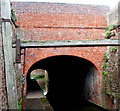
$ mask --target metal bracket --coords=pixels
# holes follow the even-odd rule
[[[16,63],[21,63],[21,50],[20,43],[20,39],[17,39],[16,42]]]
[[[12,19],[9,19],[1,18],[1,22],[8,22],[12,23],[11,20]]]

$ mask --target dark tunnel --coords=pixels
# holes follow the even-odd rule
[[[84,104],[86,100],[90,100],[92,98],[92,94],[94,91],[94,85],[96,85],[96,80],[97,70],[93,63],[89,61],[86,59],[75,56],[63,55],[59,56],[54,56],[43,59],[35,63],[30,69],[27,75],[27,91],[31,90],[30,89],[31,84],[30,79],[30,72],[36,69],[43,69],[47,71],[48,73],[49,79],[49,83],[48,92],[46,96],[51,105],[55,111],[65,111],[79,107]]]

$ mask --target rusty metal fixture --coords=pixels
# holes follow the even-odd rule
[[[16,63],[21,63],[21,48],[20,43],[20,39],[17,39],[16,42]]]

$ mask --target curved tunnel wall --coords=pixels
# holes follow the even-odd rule
[[[48,100],[49,100],[51,105],[55,108],[66,107],[66,102],[68,105],[68,107],[74,107],[79,106],[79,102],[80,103],[84,100],[88,100],[92,101],[95,97],[94,98],[97,88],[97,70],[94,64],[86,59],[75,56],[65,55],[63,55],[59,56],[54,56],[46,58],[35,63],[30,69],[27,76],[27,86],[29,91],[30,81],[30,72],[36,69],[43,69],[47,71],[48,72],[49,80],[49,90],[47,96]]]

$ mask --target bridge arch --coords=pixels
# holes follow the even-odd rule
[[[48,92],[47,95],[46,95],[50,103],[53,107],[55,109],[59,108],[57,109],[68,107],[75,107],[79,106],[79,102],[80,103],[84,100],[88,100],[92,101],[98,95],[94,95],[96,94],[97,86],[97,76],[98,72],[96,66],[90,61],[84,58],[79,57],[70,55],[57,55],[59,56],[54,56],[48,57],[37,62],[32,65],[28,72],[27,77],[27,90],[29,90],[29,85],[31,85],[30,80],[30,74],[33,70],[40,69],[45,70],[48,72],[49,82]],[[66,104],[67,102],[68,106]]]

